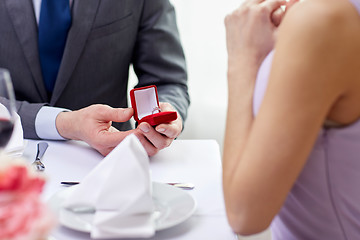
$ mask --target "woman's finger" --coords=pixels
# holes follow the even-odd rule
[[[274,25],[277,27],[279,26],[285,14],[285,11],[283,7],[281,7],[277,9],[271,14],[271,19]]]
[[[271,13],[272,13],[283,6],[286,6],[287,1],[285,0],[266,0],[259,4],[260,6],[264,7]]]

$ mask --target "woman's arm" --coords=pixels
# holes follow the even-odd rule
[[[333,1],[315,0],[297,4],[287,15],[281,24],[268,86],[267,90],[258,114],[254,120],[252,116],[252,95],[255,76],[254,72],[244,75],[231,69],[257,69],[258,65],[254,64],[250,61],[234,61],[229,58],[228,82],[229,86],[229,101],[224,150],[223,181],[225,201],[229,221],[234,231],[243,234],[252,234],[266,229],[281,207],[294,183],[302,169],[313,146],[320,128],[333,105],[341,98],[347,96],[349,87],[354,79],[359,76],[354,63],[360,54],[358,43],[360,39],[358,35],[354,38],[354,30],[359,31],[352,21],[358,21],[357,13],[348,5],[341,7],[345,4]],[[243,54],[242,58],[255,56]],[[250,89],[242,88],[248,85]],[[249,48],[244,45],[244,49]]]
[[[259,67],[266,56],[274,46],[275,40],[276,27],[269,17],[272,13],[277,11],[284,2],[280,0],[267,1],[252,0],[244,2],[242,6],[231,14],[227,16],[225,20],[228,57],[228,106],[227,123],[224,146],[224,159],[242,151],[248,135],[253,119],[251,112],[252,106],[252,101],[256,75]],[[223,162],[224,176],[224,181],[228,177],[233,175],[234,167],[238,162],[231,160]]]

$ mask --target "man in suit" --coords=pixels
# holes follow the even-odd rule
[[[185,60],[178,33],[173,6],[166,0],[64,0],[69,4],[70,18],[61,58],[52,85],[45,82],[48,61],[43,55],[42,36],[48,36],[43,26],[47,24],[49,29],[54,28],[45,17],[44,3],[59,0],[0,0],[0,67],[9,69],[11,75],[17,100],[17,109],[22,121],[25,138],[42,139],[76,139],[85,141],[105,156],[125,137],[132,132],[137,135],[150,156],[167,146],[180,134],[190,101],[187,89],[187,77]],[[132,130],[129,121],[134,111],[127,106],[129,64],[132,64],[139,80],[136,88],[153,84],[157,85],[162,110],[176,110],[179,118],[168,124],[160,124],[154,128],[144,122]],[[6,103],[6,99],[2,98],[0,102]],[[48,13],[50,17],[55,15]]]

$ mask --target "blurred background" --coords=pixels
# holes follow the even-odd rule
[[[226,78],[227,64],[227,58],[225,34],[224,19],[226,15],[241,5],[242,0],[227,0],[223,1],[215,0],[170,0],[173,4],[175,8],[177,16],[177,22],[183,47],[185,52],[188,70],[188,83],[191,102],[184,130],[178,139],[215,139],[218,143],[222,153],[227,106],[227,82]],[[271,236],[269,230],[251,237],[239,237],[239,239],[254,240],[270,240]],[[131,71],[130,89],[136,84],[136,78]]]
[[[225,36],[224,17],[239,5],[239,0],[229,0],[223,1],[209,0],[172,0],[176,10],[177,16],[177,21],[182,42],[187,60],[188,70],[189,90],[191,99],[191,103],[188,116],[183,133],[181,134],[180,139],[215,139],[219,144],[222,151],[225,125],[227,102],[227,83],[226,78],[227,62],[227,58]]]

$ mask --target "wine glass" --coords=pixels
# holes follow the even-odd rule
[[[0,68],[0,149],[4,149],[8,143],[12,135],[13,130],[16,117],[15,97],[13,88],[9,71],[5,69]]]

